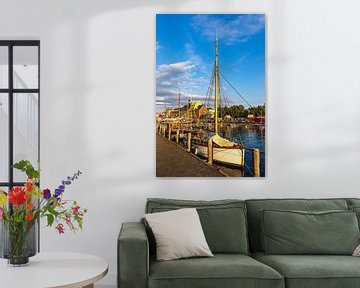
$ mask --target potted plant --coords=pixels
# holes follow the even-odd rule
[[[0,187],[0,231],[1,235],[0,242],[0,257],[8,260],[8,265],[15,266],[27,265],[30,257],[35,255],[37,250],[36,243],[36,224],[39,218],[45,218],[47,222],[47,226],[55,228],[59,234],[64,233],[66,225],[70,231],[75,231],[82,228],[84,214],[86,213],[86,209],[82,209],[75,201],[68,201],[63,199],[63,194],[67,186],[77,179],[81,174],[80,170],[72,176],[67,177],[53,192],[49,189],[42,190],[38,185],[40,178],[40,168],[35,169],[29,161],[23,160],[13,165],[13,167],[27,174],[27,180],[23,187],[12,187],[7,195]]]

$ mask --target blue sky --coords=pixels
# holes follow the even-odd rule
[[[164,109],[165,100],[168,107],[177,107],[177,93],[182,93],[182,105],[184,105],[189,97],[194,101],[199,100],[204,102],[211,75],[215,57],[215,37],[217,32],[219,43],[219,63],[220,71],[231,83],[248,101],[253,106],[265,104],[265,14],[157,14],[156,22],[156,110],[160,111]],[[226,81],[222,80],[222,84],[225,97],[230,105],[241,104],[248,107],[240,97],[227,85]]]

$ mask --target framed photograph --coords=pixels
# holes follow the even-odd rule
[[[156,19],[156,177],[265,177],[266,75],[266,37],[266,23],[264,14],[157,14]]]

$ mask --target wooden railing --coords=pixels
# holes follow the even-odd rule
[[[176,136],[175,139],[177,144],[179,144],[179,140],[180,130],[178,129],[171,129],[174,127],[169,123],[161,123],[157,125],[156,131],[161,135],[171,141],[172,132],[176,132]],[[260,170],[260,161],[261,157],[260,156],[262,152],[259,149],[255,148],[242,147],[243,150],[251,151],[252,155],[253,169],[253,177],[261,177]],[[214,147],[212,138],[209,138],[207,143],[208,147],[208,159],[207,163],[212,166],[214,161],[213,157],[214,153],[213,152]],[[192,148],[192,133],[188,131],[187,136],[187,145],[186,150],[191,154]]]

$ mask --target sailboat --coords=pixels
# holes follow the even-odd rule
[[[219,42],[216,36],[215,47],[215,65],[214,69],[215,89],[215,96],[214,107],[215,113],[214,118],[215,134],[211,137],[213,144],[213,161],[223,164],[243,168],[244,164],[245,155],[245,151],[244,147],[238,144],[220,136],[219,133],[218,121],[219,111],[220,78],[219,73],[219,59],[218,50]],[[208,158],[208,141],[200,139],[195,138],[193,141],[193,147],[195,150],[195,154],[199,156],[204,158]]]

